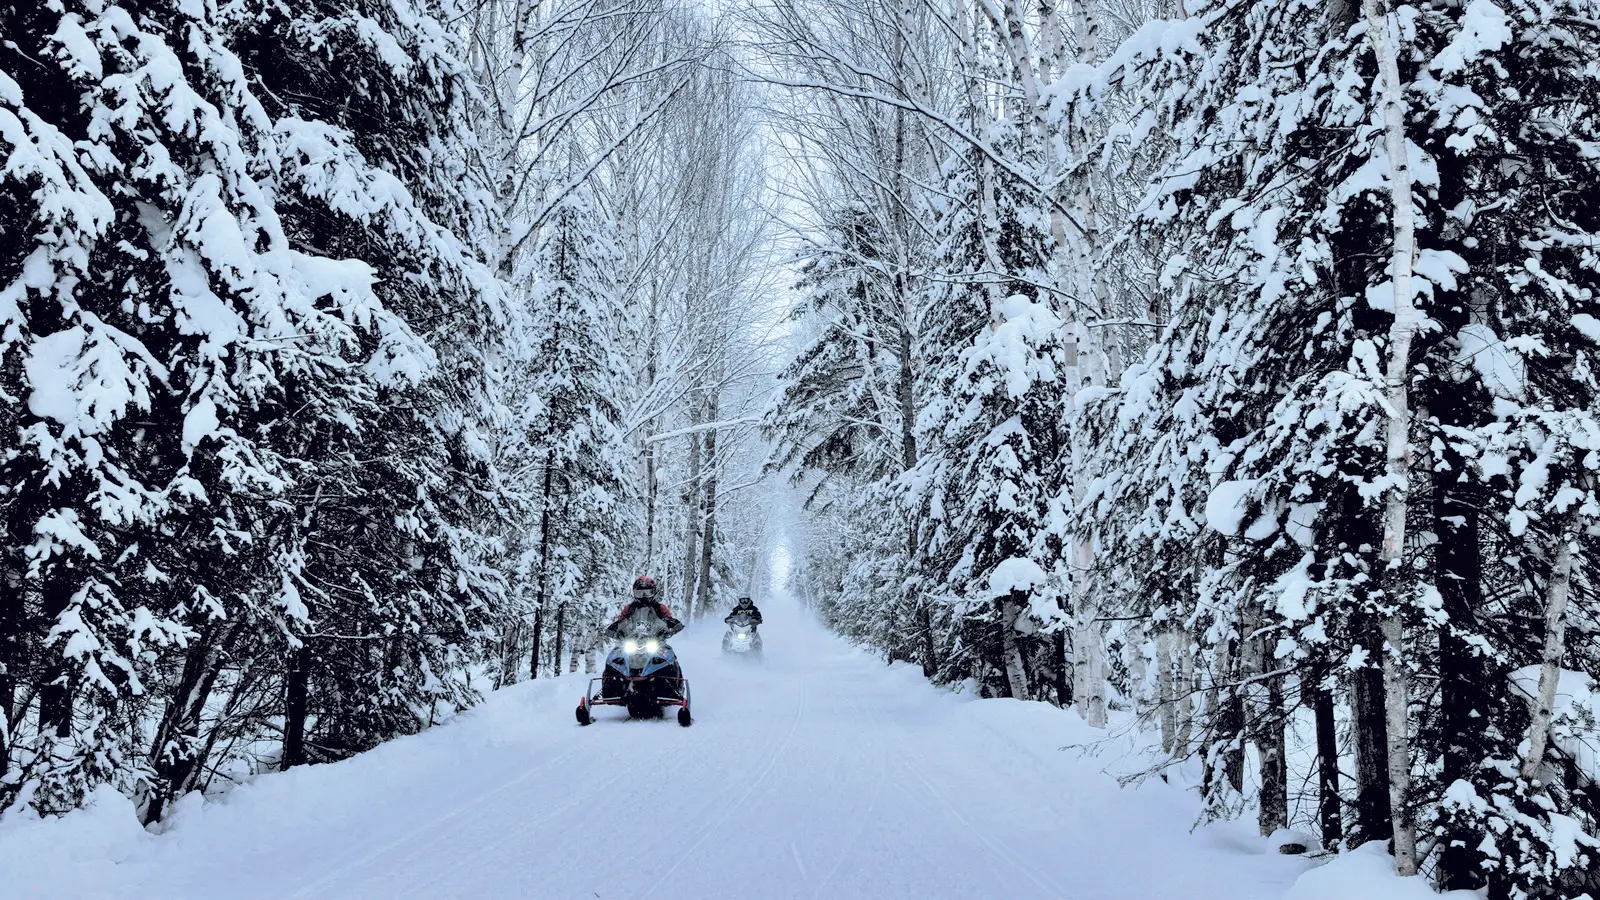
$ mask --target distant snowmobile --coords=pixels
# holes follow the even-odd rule
[[[763,648],[762,641],[757,629],[758,623],[753,616],[740,612],[736,612],[727,617],[728,631],[723,637],[722,648],[724,655],[759,660],[763,659]]]
[[[633,718],[661,718],[666,708],[677,707],[678,724],[687,727],[692,723],[689,684],[682,674],[675,652],[664,640],[666,625],[655,615],[643,611],[633,616],[617,630],[620,641],[608,654],[603,676],[592,679],[576,710],[576,719],[581,726],[593,722],[592,706],[623,706]]]

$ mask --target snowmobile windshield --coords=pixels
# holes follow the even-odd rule
[[[747,614],[743,613],[734,613],[729,618],[728,623],[735,631],[746,631],[751,629],[754,624],[753,618]]]
[[[654,609],[649,606],[641,606],[634,609],[620,631],[626,637],[639,640],[658,639],[668,631],[667,623],[658,616]]]

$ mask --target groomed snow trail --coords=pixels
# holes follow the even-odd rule
[[[627,721],[619,710],[600,710],[597,724],[580,729],[571,715],[583,677],[546,679],[504,690],[451,724],[389,744],[348,762],[265,776],[213,804],[185,803],[166,835],[148,835],[123,822],[125,810],[92,810],[61,820],[0,828],[0,895],[32,897],[294,898],[978,898],[1041,897],[1083,900],[1246,900],[1280,897],[1305,864],[1272,854],[1241,825],[1190,831],[1196,805],[1192,795],[1161,783],[1123,790],[1102,770],[1116,761],[1060,748],[1103,737],[1046,704],[969,700],[928,686],[913,669],[892,667],[846,646],[780,598],[765,606],[768,667],[718,659],[719,625],[704,624],[675,640],[694,690],[696,724]]]

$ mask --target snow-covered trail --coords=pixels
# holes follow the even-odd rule
[[[778,599],[764,608],[769,666],[760,668],[717,659],[718,628],[705,625],[675,640],[694,688],[696,724],[626,721],[619,710],[601,710],[596,725],[580,729],[571,716],[582,677],[545,680],[508,689],[449,725],[387,745],[352,761],[264,777],[217,802],[183,807],[165,836],[107,824],[101,810],[0,835],[0,868],[14,867],[23,896],[214,898],[848,898],[960,898],[1057,897],[1079,900],[1248,900],[1280,897],[1304,863],[1270,854],[1240,826],[1190,832],[1195,800],[1162,783],[1125,791],[1101,770],[1107,763],[1059,748],[1095,738],[1070,715],[1041,704],[967,700],[928,686],[916,673],[856,652]]]

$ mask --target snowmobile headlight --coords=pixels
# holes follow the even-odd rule
[[[639,649],[638,642],[631,640],[624,642],[624,650],[628,653],[636,653]]]
[[[658,652],[660,648],[660,642],[655,640],[650,640],[645,643],[645,649],[653,654]]]

